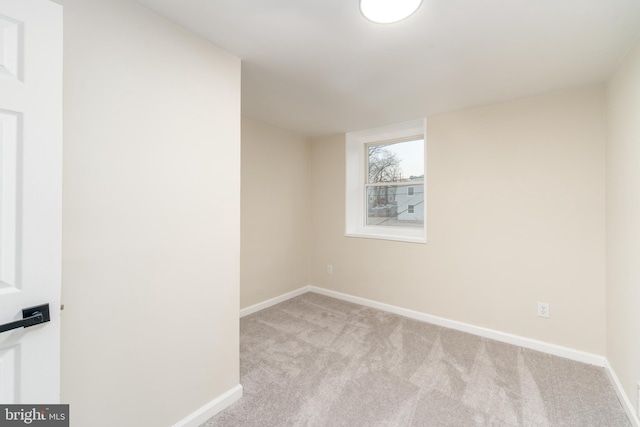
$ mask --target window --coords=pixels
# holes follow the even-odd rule
[[[346,134],[346,236],[375,238],[417,242],[426,242],[425,151],[426,119],[409,122]]]

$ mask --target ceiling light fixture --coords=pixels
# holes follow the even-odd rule
[[[360,10],[363,16],[369,20],[375,23],[385,24],[398,22],[410,16],[420,7],[422,0],[360,0]]]

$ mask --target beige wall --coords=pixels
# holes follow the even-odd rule
[[[71,404],[73,426],[170,426],[239,383],[238,324],[239,291],[240,175],[240,60],[132,2],[120,0],[61,0],[65,15],[63,255],[62,401]]]
[[[636,382],[640,381],[640,179],[640,43],[639,41],[608,84],[607,188],[607,221],[606,225],[607,241],[607,356],[631,401],[636,402]]]
[[[459,321],[598,354],[605,355],[605,92],[602,86],[465,110],[428,118],[428,169],[427,174],[428,244],[419,244],[344,237],[344,135],[314,141],[312,145],[312,247],[310,272],[311,284],[330,289]],[[543,319],[536,316],[536,301],[550,302],[551,319]],[[333,264],[335,274],[327,275],[326,264]]]
[[[299,288],[308,284],[310,195],[308,190],[310,179],[310,145],[306,138],[260,123],[243,118],[242,123],[242,205],[241,230],[241,307],[244,308]]]

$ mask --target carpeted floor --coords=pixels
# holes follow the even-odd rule
[[[245,391],[242,399],[201,426],[486,426],[591,426],[604,427],[631,426],[605,371],[601,368],[494,341],[312,293],[308,293],[241,319],[241,382]]]

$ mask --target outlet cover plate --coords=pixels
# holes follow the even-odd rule
[[[640,380],[637,384],[637,401],[636,406],[637,404],[636,411],[639,418],[640,416]]]
[[[537,316],[545,318],[549,318],[550,313],[549,309],[549,305],[548,303],[538,302],[537,305]]]

